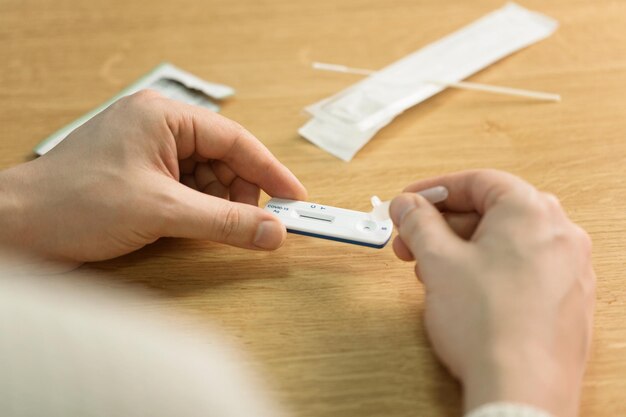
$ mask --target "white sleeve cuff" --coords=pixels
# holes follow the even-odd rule
[[[551,417],[553,416],[545,411],[527,405],[502,402],[495,403],[491,403],[483,405],[466,414],[465,417]]]

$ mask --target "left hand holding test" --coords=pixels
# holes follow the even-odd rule
[[[73,262],[104,260],[131,252],[164,236],[205,239],[250,249],[276,250],[285,239],[285,227],[270,214],[257,207],[261,188],[272,196],[296,199],[306,199],[306,190],[291,172],[283,165],[251,134],[236,123],[210,111],[167,99],[154,92],[142,91],[117,102],[75,131],[57,147],[43,157],[0,173],[0,218],[1,223],[0,243],[36,253],[45,258]]]

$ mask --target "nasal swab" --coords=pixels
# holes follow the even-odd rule
[[[372,70],[349,67],[342,65],[326,63],[317,62],[313,62],[312,65],[314,69],[318,69],[322,70],[338,72],[355,74],[362,75],[370,75],[376,72]]]
[[[383,221],[390,218],[389,209],[392,200],[385,201],[381,201],[379,197],[373,196],[371,200],[373,208],[369,215],[376,221]],[[417,192],[415,193],[420,195],[433,204],[441,202],[447,199],[449,193],[447,188],[443,186],[438,186]]]
[[[470,82],[458,81],[460,82],[450,82],[435,80],[424,80],[425,83],[434,84],[451,88],[455,88],[469,90],[487,92],[498,94],[517,96],[547,101],[561,101],[561,96],[558,94],[521,89]],[[350,67],[341,65],[317,62],[313,62],[311,66],[315,69],[337,72],[364,75],[371,75],[377,72],[373,70]]]
[[[558,94],[520,89],[508,87],[494,86],[478,83],[459,81],[461,82],[445,82],[429,80],[428,83],[435,84],[447,87],[469,90],[478,91],[529,98],[546,101],[552,101],[557,102],[561,101],[561,96]]]

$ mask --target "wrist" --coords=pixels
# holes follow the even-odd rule
[[[548,354],[540,347],[527,344],[501,346],[491,349],[483,360],[474,362],[472,369],[463,378],[463,383],[465,411],[469,412],[485,404],[496,402],[507,402],[525,404],[547,411],[556,417],[573,417],[577,415],[580,384],[579,376],[572,372],[568,372],[555,358]]]
[[[28,242],[29,240],[28,231],[25,225],[26,207],[25,194],[26,184],[24,184],[25,178],[22,165],[0,172],[0,245],[4,248],[15,250],[24,251],[28,250]]]
[[[42,221],[42,213],[48,206],[39,198],[41,190],[35,185],[42,184],[45,179],[39,178],[38,171],[35,166],[36,160],[0,172],[0,251],[4,253],[3,263],[20,268],[26,266],[31,273],[41,273],[45,274],[63,272],[73,269],[77,266],[76,262],[61,259],[45,244],[51,239],[44,237],[46,221]]]

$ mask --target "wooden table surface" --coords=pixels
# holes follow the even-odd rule
[[[162,61],[169,61],[206,79],[235,86],[237,94],[223,106],[223,114],[240,122],[259,137],[307,186],[311,201],[366,211],[372,193],[388,199],[415,179],[468,168],[491,167],[510,171],[559,196],[571,217],[592,234],[598,282],[597,309],[593,351],[584,386],[582,414],[588,416],[626,416],[626,280],[623,272],[626,261],[626,3],[622,0],[526,0],[523,5],[558,19],[562,26],[552,37],[512,56],[472,77],[472,81],[557,92],[563,95],[563,103],[553,104],[464,91],[447,91],[406,112],[374,138],[349,164],[338,160],[298,136],[297,129],[306,121],[302,108],[355,82],[359,77],[311,71],[308,63],[317,60],[377,69],[503,5],[502,0],[343,0],[270,0],[88,1],[72,0],[0,0],[0,168],[5,168],[32,158],[31,148],[53,131],[104,101]],[[421,323],[424,291],[412,274],[412,265],[396,260],[390,247],[377,250],[291,235],[283,248],[273,253],[248,252],[211,243],[167,239],[123,258],[83,267],[87,272],[108,274],[110,280],[156,291],[155,304],[193,312],[204,320],[216,322],[233,334],[258,363],[277,395],[298,417],[455,416],[461,413],[460,388],[434,358]]]

